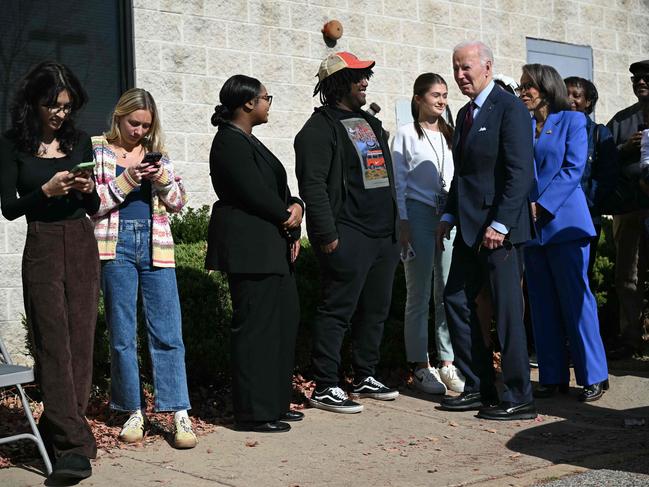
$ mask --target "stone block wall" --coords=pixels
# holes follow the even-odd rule
[[[214,129],[209,122],[221,85],[232,74],[241,73],[259,78],[274,97],[269,124],[255,128],[255,132],[286,165],[292,190],[296,191],[292,139],[317,103],[312,94],[319,62],[330,52],[347,49],[360,57],[376,60],[375,74],[368,88],[368,102],[377,102],[383,109],[380,116],[388,130],[395,130],[395,99],[409,96],[414,78],[423,71],[442,73],[449,84],[451,107],[456,111],[466,102],[454,84],[451,66],[452,47],[465,39],[481,39],[492,47],[495,55],[494,71],[518,78],[526,57],[526,37],[593,46],[595,82],[599,89],[598,121],[606,122],[616,111],[634,102],[627,65],[636,60],[649,58],[649,3],[645,0],[582,0],[541,2],[528,0],[185,0],[134,0],[136,84],[151,91],[159,105],[168,149],[190,193],[190,206],[210,205],[215,198],[209,179],[208,156]],[[20,350],[22,339],[18,319],[23,306],[20,285],[20,258],[25,224],[0,221],[0,330],[12,330],[11,349]],[[342,21],[345,33],[334,49],[326,47],[319,29],[331,18]]]

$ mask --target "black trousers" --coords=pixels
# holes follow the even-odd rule
[[[293,275],[255,274],[228,274],[233,310],[231,341],[231,367],[233,382],[233,394],[234,414],[236,422],[257,421],[275,421],[289,409],[292,389],[292,376],[294,364],[295,345],[300,313],[296,283]]]
[[[485,346],[476,311],[475,298],[485,283],[489,285],[493,304],[498,338],[500,343],[504,389],[501,401],[519,404],[532,400],[532,393],[523,314],[523,300],[521,286],[521,256],[517,247],[503,247],[494,250],[482,249],[477,251],[467,246],[459,235],[454,244],[451,268],[445,289],[444,298],[449,328],[455,356],[455,363],[466,377],[465,392],[480,392],[489,396],[494,395],[494,373],[491,353]]]
[[[398,244],[391,237],[371,238],[359,231],[345,225],[338,225],[339,243],[335,251],[326,255],[316,248],[316,254],[320,263],[322,284],[322,299],[317,309],[313,330],[313,361],[314,375],[318,388],[336,386],[339,381],[342,342],[351,322],[353,348],[352,362],[356,379],[374,375],[380,356],[380,346],[383,334],[384,323],[390,310],[393,279],[399,256]]]
[[[91,390],[93,361],[93,346],[98,304],[100,267],[97,244],[91,222],[86,218],[53,223],[29,222],[23,258],[22,271],[25,310],[33,338],[36,377],[42,393],[44,411],[39,422],[39,428],[46,442],[52,449],[56,458],[68,453],[76,453],[91,458],[96,457],[96,442],[85,416]]]

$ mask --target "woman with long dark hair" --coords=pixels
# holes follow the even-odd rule
[[[0,172],[2,213],[10,221],[25,215],[28,225],[22,265],[23,289],[26,317],[32,336],[36,375],[42,395],[44,410],[39,422],[39,428],[54,464],[53,477],[58,480],[80,480],[91,475],[90,458],[96,457],[96,442],[85,416],[91,390],[93,346],[99,291],[99,262],[96,243],[88,216],[98,211],[99,201],[92,175],[92,168],[81,170],[74,169],[79,163],[93,161],[90,137],[74,127],[74,117],[87,101],[87,96],[79,81],[65,65],[47,61],[32,68],[20,82],[11,104],[11,129],[0,138]]]
[[[210,172],[213,186],[219,199],[213,207],[208,238],[207,268],[227,273],[233,308],[231,344],[235,429],[262,432],[282,432],[291,429],[287,421],[301,421],[303,413],[289,410],[292,385],[295,341],[299,319],[299,304],[293,266],[300,250],[299,236],[303,212],[303,202],[290,194],[285,170],[280,161],[252,133],[254,126],[266,123],[273,98],[259,80],[243,75],[234,75],[225,82],[219,94],[220,101],[210,121],[219,128],[214,138],[210,155]]]
[[[407,289],[404,330],[407,361],[416,363],[413,379],[415,387],[427,393],[444,394],[450,389],[461,393],[464,388],[464,378],[453,364],[454,356],[443,303],[443,292],[450,267],[451,253],[438,251],[435,244],[435,233],[446,203],[446,196],[454,171],[451,147],[454,128],[442,117],[447,107],[448,88],[445,81],[440,75],[433,73],[423,73],[414,82],[411,109],[414,122],[401,126],[395,135],[392,145],[392,156],[395,172],[397,201],[400,217],[400,237]],[[440,368],[431,366],[428,355],[428,322],[432,281],[434,292],[434,310],[437,357],[440,363]]]
[[[549,397],[558,391],[567,392],[570,377],[567,341],[574,366],[577,384],[583,387],[579,401],[594,401],[599,399],[608,387],[607,363],[599,330],[596,301],[590,289],[587,273],[589,258],[590,243],[595,232],[585,196],[580,184],[586,163],[588,147],[585,117],[583,113],[570,111],[566,87],[558,72],[551,66],[536,64],[523,65],[520,83],[520,98],[533,115],[536,179],[530,194],[532,213],[537,235],[525,248],[525,269],[534,335],[539,367],[539,386],[534,393],[535,397]]]
[[[173,445],[177,448],[193,448],[197,443],[187,411],[190,407],[185,366],[185,350],[182,335],[182,319],[175,272],[174,246],[168,214],[180,212],[187,200],[183,184],[164,148],[157,107],[150,93],[140,88],[134,88],[123,93],[113,111],[109,132],[92,139],[96,162],[95,173],[101,205],[93,219],[102,265],[102,287],[110,339],[111,365],[111,408],[131,414],[118,435],[123,442],[132,443],[142,441],[145,427],[137,351],[137,299],[140,292],[147,325],[148,342],[151,358],[156,411],[173,412]]]

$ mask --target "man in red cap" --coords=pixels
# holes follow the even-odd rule
[[[363,61],[347,51],[329,55],[321,64],[314,96],[319,93],[322,106],[318,107],[295,138],[296,172],[301,196],[307,205],[306,221],[308,234],[321,268],[322,295],[313,324],[313,365],[316,387],[310,401],[312,406],[333,412],[354,413],[361,412],[364,406],[351,400],[339,386],[341,348],[345,334],[351,323],[353,349],[352,360],[355,377],[352,388],[352,398],[368,397],[380,400],[394,400],[399,391],[387,387],[375,378],[384,323],[390,307],[393,277],[399,257],[397,233],[397,212],[392,165],[387,137],[379,120],[361,109],[366,102],[366,91],[375,61]]]

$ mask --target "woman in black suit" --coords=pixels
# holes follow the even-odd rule
[[[227,80],[220,91],[220,105],[216,106],[211,122],[218,127],[210,152],[210,173],[214,189],[219,199],[214,205],[209,230],[206,267],[227,273],[233,307],[231,351],[235,429],[262,432],[282,432],[291,429],[285,421],[300,421],[304,414],[289,409],[291,393],[295,343],[299,317],[299,301],[292,267],[300,250],[299,238],[303,209],[302,201],[292,196],[287,185],[287,175],[281,163],[252,133],[253,127],[267,122],[272,97],[258,80],[242,75],[235,75]]]

